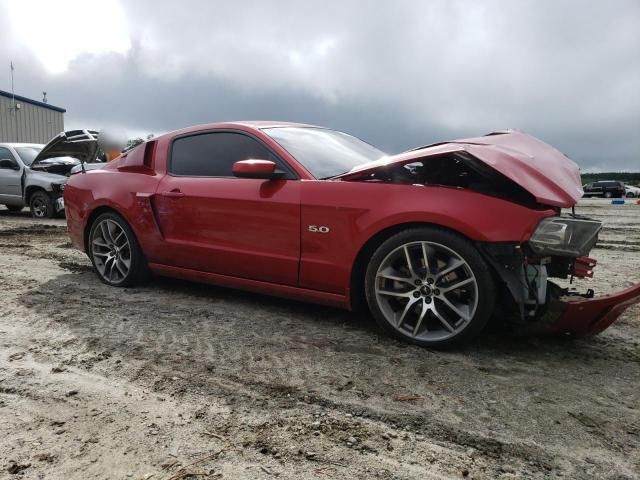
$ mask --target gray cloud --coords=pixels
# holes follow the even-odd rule
[[[140,1],[124,3],[132,45],[128,54],[85,54],[75,59],[65,73],[53,76],[46,73],[31,54],[15,42],[0,3],[0,61],[17,61],[18,93],[36,98],[47,89],[51,103],[68,108],[66,123],[70,126],[101,126],[116,123],[136,132],[161,132],[197,123],[235,119],[275,119],[315,123],[343,129],[392,152],[443,139],[471,136],[511,127],[525,130],[560,148],[586,168],[640,168],[640,3],[636,1],[599,2],[565,1],[473,2],[469,1],[327,2],[246,1],[239,4],[201,0],[188,2]],[[8,81],[0,81],[0,89],[9,89]]]

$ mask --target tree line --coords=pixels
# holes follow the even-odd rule
[[[592,183],[596,181],[608,180],[619,181],[632,185],[640,185],[640,172],[604,172],[600,173],[587,173],[581,174],[582,182],[583,184]]]

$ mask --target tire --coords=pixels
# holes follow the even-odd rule
[[[114,212],[107,212],[97,217],[91,226],[87,246],[87,253],[100,280],[107,285],[118,287],[128,287],[138,285],[145,282],[149,276],[149,272],[146,260],[133,231],[124,218]]]
[[[16,213],[22,211],[24,207],[22,206],[9,205],[5,205],[6,208],[11,212]]]
[[[605,194],[605,198],[612,198],[612,193],[610,192],[606,192]]]
[[[32,216],[32,217],[40,219],[49,218],[54,218],[56,213],[51,197],[44,191],[40,190],[32,194],[30,198],[29,204]]]
[[[496,293],[494,280],[487,264],[474,246],[460,235],[435,227],[423,227],[406,230],[390,237],[379,246],[370,259],[365,276],[365,294],[370,311],[382,329],[395,337],[421,346],[439,348],[450,346],[472,338],[482,331],[494,310]],[[411,269],[407,260],[411,261]]]

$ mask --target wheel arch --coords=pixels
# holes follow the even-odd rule
[[[350,306],[353,311],[361,312],[367,308],[364,289],[364,277],[366,273],[367,263],[377,248],[385,241],[392,236],[402,231],[413,228],[430,227],[438,228],[458,235],[472,243],[475,243],[468,236],[457,230],[444,225],[432,222],[405,222],[386,227],[369,237],[360,248],[355,257],[351,271],[349,287],[350,287]]]
[[[128,218],[116,208],[110,205],[103,204],[94,208],[88,216],[83,229],[83,241],[86,253],[89,257],[100,280],[112,286],[134,286],[144,282],[148,279],[150,273],[145,255],[139,243],[137,234]],[[131,254],[130,258],[131,264],[129,272],[115,285],[110,277],[108,281],[98,269],[93,252],[90,250],[89,239],[92,227],[98,218],[105,214],[109,214],[119,217],[124,224],[124,230],[129,230],[125,236],[129,244]],[[132,238],[128,238],[130,233]]]
[[[44,188],[38,185],[30,185],[25,188],[24,203],[28,206],[29,206],[31,199],[31,198],[36,192],[40,191],[48,195],[49,195],[49,192]]]
[[[107,205],[102,205],[93,209],[87,217],[83,231],[83,240],[85,252],[89,252],[88,247],[89,235],[93,224],[97,218],[101,215],[105,213],[114,213],[122,217],[131,227],[131,225],[127,218],[120,212],[115,208],[111,206]]]

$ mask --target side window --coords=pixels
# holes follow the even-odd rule
[[[0,160],[11,160],[13,163],[15,168],[17,165],[16,159],[8,148],[2,147],[0,147]],[[13,168],[6,166],[7,167],[0,166],[0,170],[13,170]]]
[[[0,147],[0,160],[7,159],[11,160],[15,163],[15,158],[11,151],[4,147]],[[2,167],[0,167],[0,168],[4,168]]]
[[[237,161],[251,159],[273,160],[282,169],[281,162],[271,154],[269,150],[256,140],[244,134],[228,132],[213,132],[178,138],[173,142],[171,151],[170,172],[176,175],[191,176],[232,177],[232,166]]]

